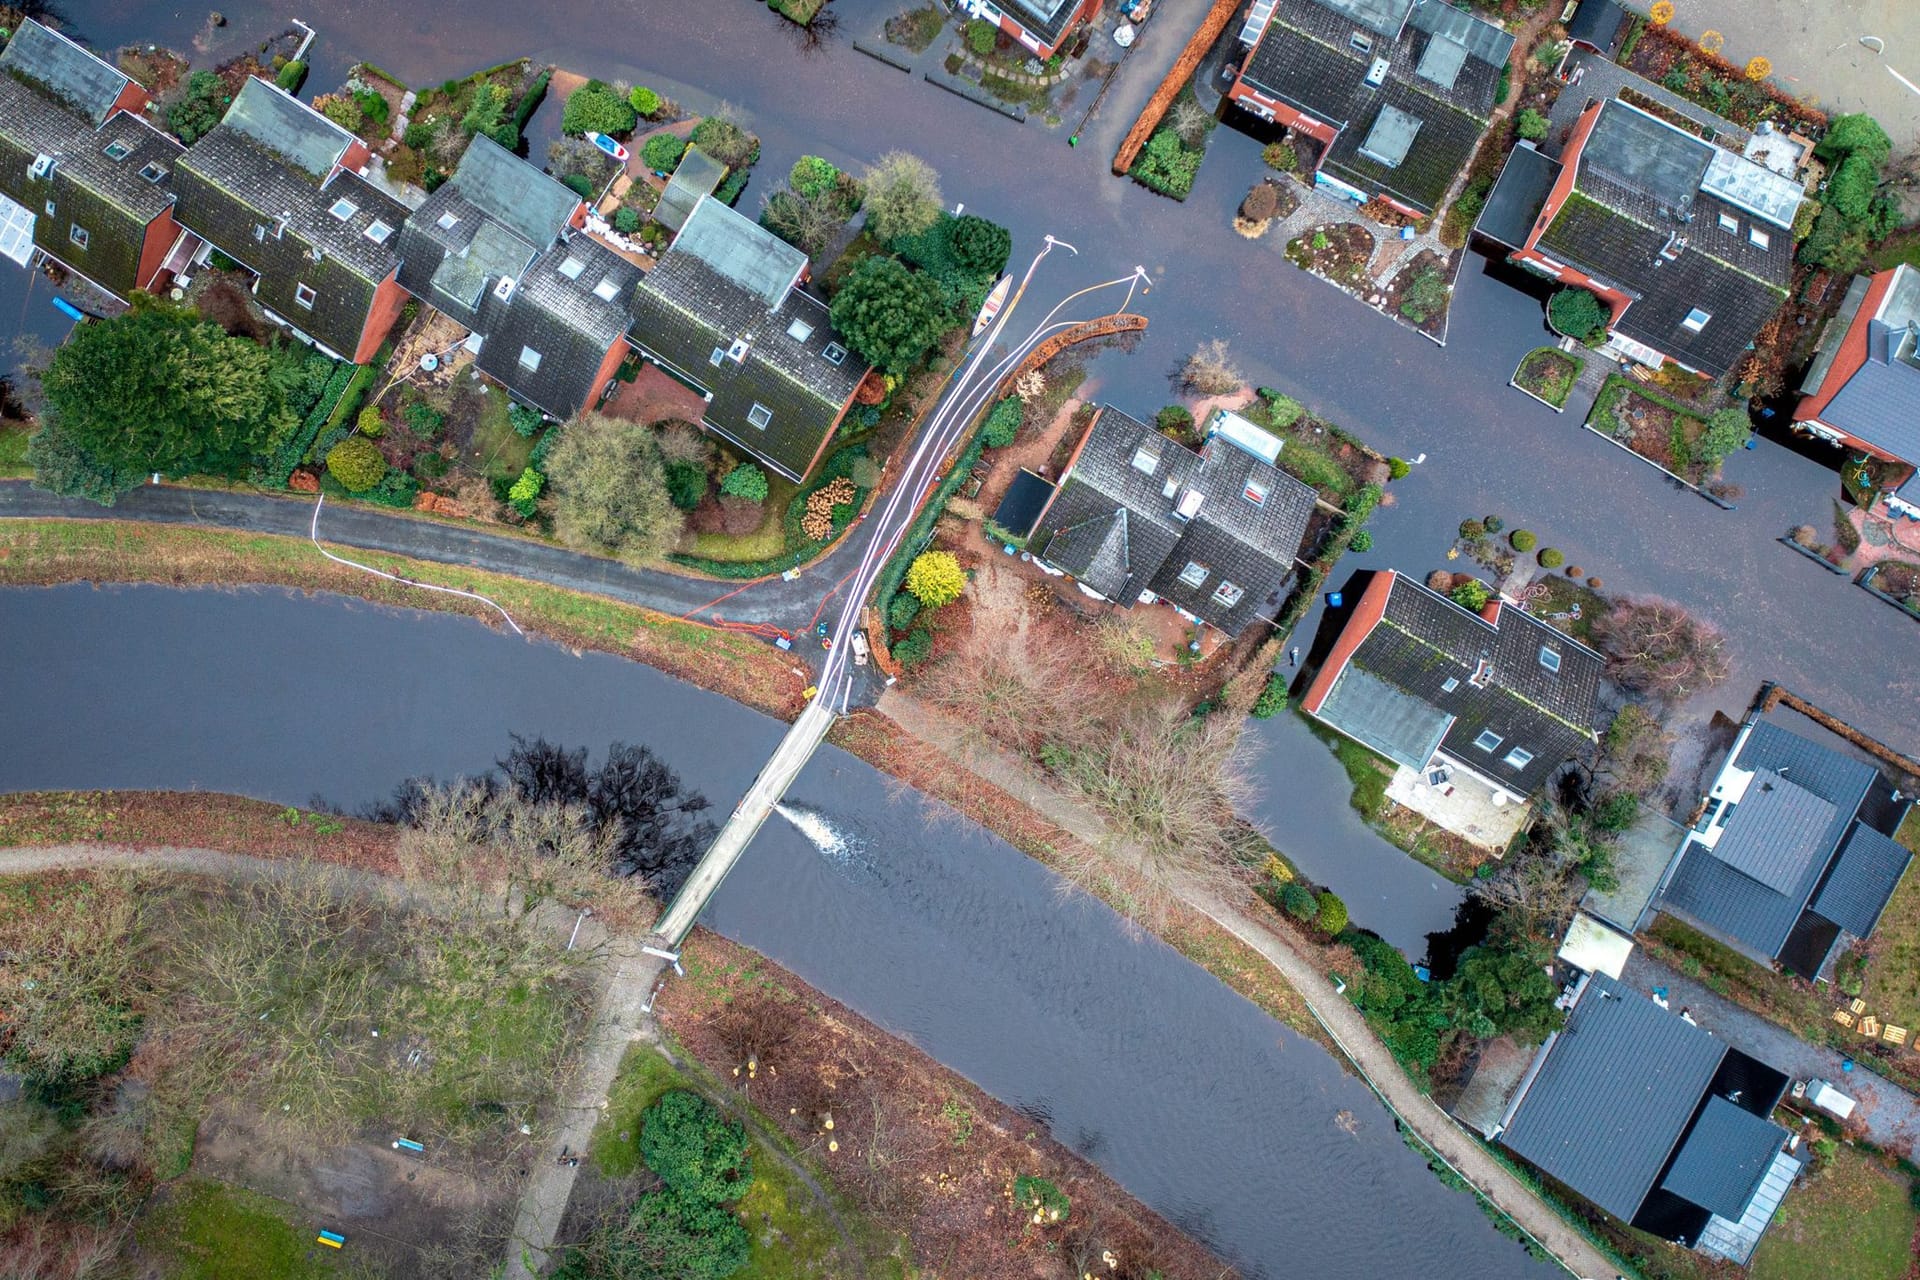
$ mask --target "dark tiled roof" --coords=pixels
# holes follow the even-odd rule
[[[1911,861],[1912,854],[1898,843],[1861,822],[1852,829],[1825,883],[1820,888],[1810,905],[1813,912],[1861,939],[1870,935]]]
[[[1565,761],[1591,742],[1602,660],[1597,654],[1516,607],[1500,607],[1497,626],[1402,575],[1395,575],[1382,619],[1357,647],[1349,664],[1453,717],[1442,744],[1448,754],[1522,794],[1531,794]],[[1324,706],[1321,717],[1364,742],[1362,733],[1331,718]],[[1557,672],[1541,664],[1543,648],[1559,656]],[[1507,758],[1518,747],[1532,757],[1517,765]],[[1488,750],[1476,745],[1489,732],[1499,740]],[[1488,671],[1482,683],[1475,684],[1474,675],[1484,662]]]
[[[1275,467],[1216,436],[1199,454],[1111,407],[1103,407],[1035,541],[1045,558],[1118,603],[1130,605],[1147,590],[1232,635],[1276,607],[1313,511],[1314,492]],[[1195,586],[1179,579],[1191,567],[1204,573]],[[1227,583],[1239,591],[1230,604],[1217,597]],[[1151,454],[1154,469],[1143,472],[1133,461]],[[1187,501],[1192,518],[1180,520],[1174,508]],[[1250,490],[1265,490],[1258,504],[1246,497]]]
[[[104,123],[130,79],[74,42],[31,19],[25,19],[0,52],[0,72],[34,85],[94,126]]]
[[[576,235],[543,253],[520,278],[499,319],[488,326],[476,362],[482,371],[504,383],[515,396],[562,420],[590,406],[600,390],[597,381],[599,368],[616,343],[622,341],[630,317],[629,302],[642,274],[639,268],[585,235]],[[534,364],[530,368],[524,353],[531,351]]]
[[[1756,773],[1748,785],[1748,796],[1770,779],[1790,778],[1794,787],[1811,793],[1831,805],[1832,818],[1814,838],[1815,848],[1799,875],[1784,892],[1767,886],[1699,843],[1688,843],[1661,900],[1714,931],[1769,957],[1778,956],[1877,776],[1872,767],[1771,724],[1755,722],[1734,763],[1738,768]],[[1748,801],[1743,798],[1729,823],[1730,831]]]
[[[1868,324],[1866,359],[1820,412],[1819,419],[1899,458],[1920,463],[1920,270],[1902,265],[1877,314]],[[1828,350],[1838,350],[1837,339]]]
[[[274,155],[283,166],[297,170],[316,180],[324,179],[355,141],[353,135],[286,92],[258,77],[248,77],[228,110],[221,127],[245,137],[257,147]]]
[[[123,296],[135,287],[146,228],[172,204],[166,180],[183,150],[178,142],[127,111],[118,112],[97,128],[86,118],[46,98],[19,78],[0,74],[0,191],[35,215],[34,240],[39,247],[103,287]],[[39,154],[56,157],[51,177],[33,178],[30,171]],[[84,228],[89,240],[84,249],[72,242],[71,227]],[[108,146],[126,152],[118,160],[106,154]],[[142,170],[160,175],[158,183],[142,177]],[[45,213],[48,200],[54,202],[55,214]]]
[[[538,249],[546,249],[568,224],[581,200],[576,193],[530,163],[509,152],[484,135],[477,135],[464,154],[454,174],[446,185],[480,211]]]
[[[399,239],[400,283],[406,290],[470,328],[480,328],[483,304],[502,276],[518,279],[531,263],[538,249],[502,224],[495,221],[450,183],[443,184],[409,217]]]
[[[1615,0],[1580,0],[1577,10],[1567,26],[1568,37],[1573,40],[1586,42],[1610,58],[1616,55],[1630,15],[1629,11]]]
[[[710,394],[704,424],[786,476],[802,478],[867,370],[866,364],[848,351],[832,330],[827,306],[798,287],[789,292],[775,309],[692,254],[669,249],[634,292],[631,336],[635,344]],[[757,404],[771,412],[767,426],[757,426],[748,417]],[[737,340],[748,344],[743,360],[734,360],[726,354]],[[829,347],[843,354],[838,365],[826,358]]]
[[[1498,179],[1476,224],[1475,231],[1508,247],[1516,249],[1525,244],[1552,188],[1561,171],[1561,166],[1523,140],[1507,157]]]
[[[286,150],[262,141],[266,126],[304,112],[334,130],[330,122],[256,78],[241,92],[228,119],[184,152],[174,174],[179,220],[259,276],[256,293],[261,305],[343,355],[352,355],[367,322],[375,288],[396,271],[400,230],[409,217],[408,208],[356,174],[341,169],[306,170],[294,155],[319,155],[326,134],[312,127]],[[309,308],[298,301],[301,285],[317,295]],[[380,240],[369,236],[376,223],[388,230]],[[242,103],[249,104],[249,112],[235,120]]]
[[[1622,1220],[1632,1220],[1699,1107],[1724,1055],[1725,1047],[1711,1035],[1602,975],[1594,975],[1567,1022],[1545,1051],[1545,1059],[1499,1140],[1548,1175]]]
[[[1762,1116],[1756,1115],[1721,1097],[1710,1097],[1661,1183],[1662,1189],[1730,1221],[1738,1222],[1775,1157],[1790,1138],[1785,1129]]]
[[[1377,102],[1337,136],[1321,167],[1363,190],[1383,192],[1425,212],[1436,209],[1453,181],[1472,156],[1485,124],[1460,110],[1436,103],[1405,83],[1391,80],[1380,89]],[[1366,145],[1381,114],[1396,111],[1418,122],[1417,132],[1400,164],[1386,165]]]

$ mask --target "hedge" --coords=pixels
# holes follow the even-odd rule
[[[813,542],[801,532],[801,521],[805,514],[807,497],[834,480],[851,477],[853,463],[869,453],[864,443],[846,445],[833,454],[809,482],[796,492],[787,506],[783,521],[784,541],[790,549],[777,556],[757,561],[723,561],[682,553],[671,553],[668,558],[674,563],[717,577],[731,579],[760,578],[796,567],[817,555],[825,544]],[[855,518],[870,492],[857,486],[848,516],[843,519],[836,516],[833,522],[833,536],[837,537]]]
[[[515,111],[514,122],[517,131],[524,133],[531,117],[542,103],[552,75],[551,68],[542,71],[529,85]]]
[[[934,527],[951,498],[970,476],[984,449],[984,436],[977,430],[949,474],[930,497],[921,512],[908,527],[894,554],[884,567],[877,584],[876,604],[883,614],[888,611],[913,560],[931,539]]]
[[[306,457],[320,431],[333,417],[333,412],[360,372],[359,367],[340,361],[326,383],[318,400],[297,431],[275,450],[268,465],[256,479],[264,488],[285,489],[293,472]]]
[[[343,395],[327,418],[319,437],[307,454],[308,462],[319,463],[331,448],[356,430],[354,416],[368,388],[376,377],[375,365],[357,366]]]

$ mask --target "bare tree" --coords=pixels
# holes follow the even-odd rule
[[[1230,394],[1243,384],[1243,377],[1232,362],[1226,340],[1215,338],[1202,343],[1186,361],[1182,367],[1179,380],[1186,389],[1204,395]]]
[[[937,172],[923,160],[908,152],[894,151],[885,154],[867,170],[864,180],[868,228],[882,243],[918,233],[933,225],[942,211],[943,203]]]
[[[839,194],[830,188],[820,190],[810,195],[798,193],[788,186],[784,186],[765,196],[762,220],[768,228],[812,258],[820,255],[833,243],[849,220],[846,204]]]
[[[838,31],[840,19],[830,8],[822,7],[809,23],[787,23],[796,46],[803,55],[812,58],[823,57],[832,44],[832,36]]]
[[[975,627],[954,654],[942,662],[938,679],[922,682],[923,695],[951,716],[963,732],[963,746],[970,751],[1009,748],[1030,755],[1053,743],[1077,742],[1091,733],[1094,690],[1078,657],[1061,644],[1024,643],[1012,636]]]
[[[656,559],[670,549],[684,528],[684,516],[669,498],[656,433],[644,425],[596,413],[587,413],[567,424],[547,463],[556,535],[568,545],[638,560]]]
[[[1212,115],[1196,101],[1183,98],[1173,104],[1166,117],[1166,122],[1188,147],[1197,147],[1202,142],[1212,121]]]
[[[657,425],[660,431],[658,445],[662,459],[666,462],[683,462],[706,466],[712,456],[713,448],[711,439],[692,424],[681,420],[668,420]]]
[[[1669,701],[1682,700],[1707,689],[1727,678],[1731,664],[1724,636],[1717,628],[1697,618],[1676,603],[1652,596],[1623,600],[1594,622],[1594,635],[1609,659],[1609,675],[1624,687]]]
[[[1662,786],[1668,774],[1673,737],[1646,708],[1635,702],[1621,708],[1601,741],[1601,751],[1594,773],[1595,779],[1642,798],[1650,796]]]

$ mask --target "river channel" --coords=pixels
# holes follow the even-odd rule
[[[1401,1142],[1386,1111],[1330,1057],[1155,940],[1133,938],[1103,904],[1063,893],[1051,874],[1001,841],[831,747],[810,764],[788,800],[815,838],[778,819],[763,831],[703,919],[974,1080],[1095,1161],[1146,1202],[1258,1278],[1542,1277],[1553,1273],[1493,1230],[1468,1196],[1445,1189]],[[738,797],[783,730],[778,721],[629,661],[516,639],[466,619],[283,592],[70,587],[0,590],[0,698],[8,724],[0,743],[0,788],[208,788],[298,805],[321,798],[352,810],[382,797],[410,773],[450,777],[487,768],[517,731],[601,750],[613,738],[647,743],[722,810]]]

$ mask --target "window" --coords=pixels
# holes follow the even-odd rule
[[[1770,234],[1756,227],[1750,227],[1748,237],[1751,244],[1760,249],[1766,249],[1770,247]]]
[[[132,146],[123,140],[115,139],[107,144],[103,151],[107,158],[117,161],[125,159],[132,151]]]
[[[90,236],[87,230],[73,223],[70,227],[70,242],[83,250],[88,247]]]
[[[1542,667],[1551,672],[1558,672],[1561,667],[1561,655],[1550,647],[1542,646],[1539,652],[1539,662]]]
[[[56,203],[52,200],[48,200],[44,207],[46,215],[50,217],[55,215],[56,209]]]
[[[1243,495],[1246,500],[1257,506],[1263,506],[1269,494],[1269,487],[1266,481],[1258,479],[1249,479],[1243,490]]]
[[[1229,609],[1237,605],[1244,595],[1244,589],[1229,581],[1223,580],[1214,593],[1213,600],[1222,606]]]
[[[295,295],[295,300],[298,305],[306,309],[312,310],[317,299],[317,292],[309,285],[303,283],[296,286]]]
[[[616,281],[611,277],[605,277],[593,288],[594,295],[601,300],[610,302],[616,299],[619,293],[619,287]]]
[[[450,230],[460,222],[459,216],[451,212],[442,214],[437,220],[436,225],[440,230]]]
[[[384,244],[388,238],[392,235],[393,229],[390,225],[376,219],[364,230],[365,237],[378,244]]]
[[[1179,576],[1179,581],[1189,587],[1198,588],[1203,584],[1209,574],[1206,567],[1197,562],[1189,561]]]
[[[140,177],[151,183],[157,184],[167,176],[167,170],[157,163],[149,162],[140,169]]]
[[[343,198],[336,201],[329,210],[330,214],[336,219],[344,222],[351,218],[357,211],[357,207],[352,201]]]
[[[538,370],[542,359],[541,353],[528,346],[523,346],[519,359],[519,364],[530,372]]]
[[[1725,827],[1729,821],[1736,807],[1736,803],[1727,803],[1720,810],[1717,821],[1718,826]]]
[[[1711,318],[1710,313],[1698,308],[1692,308],[1683,321],[1683,327],[1693,332],[1697,333],[1702,331]]]
[[[1739,223],[1737,218],[1727,213],[1723,212],[1718,215],[1719,226],[1724,230],[1731,233],[1738,233]]]
[[[770,425],[773,412],[765,406],[757,402],[751,406],[747,416],[748,422],[756,428],[764,429]]]
[[[823,357],[829,362],[837,366],[843,364],[846,354],[846,349],[840,344],[835,342],[827,344],[822,353]]]
[[[1460,682],[1458,678],[1449,676],[1445,680],[1442,685],[1442,693],[1450,693],[1456,690],[1459,686]]]
[[[254,231],[254,238],[259,242],[264,242],[267,230],[263,224],[256,224]]]
[[[1483,730],[1475,739],[1473,745],[1483,751],[1490,752],[1496,749],[1504,739],[1490,730]]]
[[[709,361],[710,365],[716,367],[720,366],[724,360],[726,355],[725,349],[720,347],[714,347],[711,353]]]
[[[583,272],[585,264],[583,260],[570,254],[562,263],[558,269],[559,274],[570,280],[577,280]]]
[[[1350,37],[1349,46],[1353,51],[1363,54],[1369,54],[1372,49],[1372,38],[1368,34],[1356,31]]]
[[[1534,757],[1532,753],[1523,748],[1516,746],[1504,757],[1504,763],[1516,769],[1524,768]]]
[[[803,319],[796,318],[791,321],[787,329],[788,336],[797,341],[806,342],[813,332],[813,326]]]
[[[1160,458],[1156,450],[1143,446],[1136,449],[1131,460],[1131,466],[1136,470],[1148,475],[1154,474]]]

